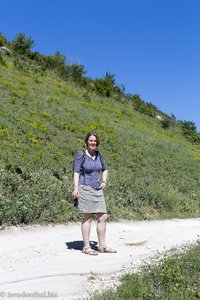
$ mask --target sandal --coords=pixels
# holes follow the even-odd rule
[[[87,248],[84,247],[82,251],[82,253],[89,255],[95,256],[99,254],[94,250],[90,248],[92,247],[85,247]]]
[[[103,253],[117,253],[117,251],[116,250],[106,246],[102,247],[100,247],[98,248],[98,252]]]

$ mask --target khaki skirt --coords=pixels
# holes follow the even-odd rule
[[[81,213],[107,213],[104,196],[103,190],[102,189],[98,190],[93,189],[92,187],[83,185],[79,185],[79,189],[78,206],[77,210]]]

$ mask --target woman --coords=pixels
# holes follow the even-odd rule
[[[89,238],[90,238],[90,233],[92,217],[95,212],[97,219],[98,252],[104,253],[116,253],[116,251],[106,246],[105,239],[106,230],[107,214],[103,190],[106,186],[108,173],[106,164],[103,158],[97,148],[99,146],[100,142],[99,138],[97,134],[93,132],[89,132],[85,139],[86,147],[86,151],[79,151],[75,157],[74,162],[74,173],[73,177],[74,183],[74,189],[72,193],[73,198],[76,199],[78,198],[78,211],[83,213],[83,219],[81,227],[82,234],[84,246],[82,252],[86,254],[93,255],[98,255],[97,251],[91,249]]]

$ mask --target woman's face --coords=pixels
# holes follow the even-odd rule
[[[87,145],[88,150],[92,150],[90,151],[95,150],[96,150],[97,146],[96,137],[93,135],[92,135],[88,138]]]

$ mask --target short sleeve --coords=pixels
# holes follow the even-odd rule
[[[105,161],[102,155],[99,153],[99,155],[102,167],[102,171],[103,171],[107,170],[107,166]]]
[[[83,162],[85,156],[85,152],[83,151],[79,151],[76,155],[74,159],[74,169],[73,171],[77,173],[80,173],[81,171],[81,166]]]

